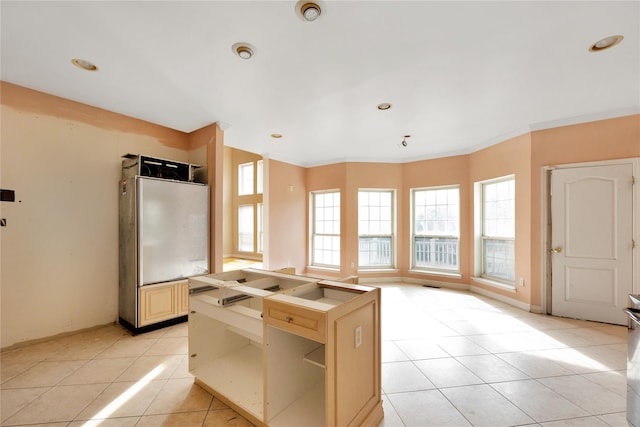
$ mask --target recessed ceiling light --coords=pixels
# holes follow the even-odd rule
[[[312,22],[318,19],[322,15],[323,11],[323,6],[322,1],[318,0],[311,1],[307,0],[300,0],[296,3],[295,8],[296,13],[304,22]]]
[[[81,59],[75,58],[74,57],[71,61],[73,65],[84,70],[91,71],[96,71],[99,69],[96,65],[89,61]]]
[[[392,106],[392,104],[388,103],[381,103],[377,105],[377,109],[382,111],[389,110]]]
[[[307,21],[315,21],[321,14],[321,10],[319,6],[317,4],[313,3],[307,3],[302,6],[301,10],[302,14]]]
[[[251,45],[247,43],[237,43],[232,46],[232,50],[236,55],[242,59],[247,60],[251,58],[255,55],[255,48]]]
[[[608,37],[602,39],[590,46],[589,51],[595,52],[607,49],[614,46],[618,44],[622,41],[624,37],[620,35],[617,35]]]
[[[282,134],[274,133],[270,134],[271,138],[278,139],[282,138],[284,136]]]

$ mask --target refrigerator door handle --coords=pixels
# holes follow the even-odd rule
[[[627,308],[623,310],[627,315],[629,319],[630,320],[635,323],[636,327],[640,327],[640,316],[639,318],[640,313],[637,312]]]

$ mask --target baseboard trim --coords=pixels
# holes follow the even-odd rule
[[[98,329],[103,328],[117,324],[119,322],[110,322],[103,324],[97,325],[90,327],[72,331],[65,332],[57,334],[50,336],[27,340],[16,343],[0,349],[0,352],[15,350],[24,347],[49,341],[90,331]]]
[[[496,300],[502,302],[506,303],[510,305],[528,312],[531,312],[531,305],[497,293],[491,291],[484,288],[479,287],[471,285],[469,288],[470,292],[479,294]]]
[[[537,314],[547,314],[543,312],[543,310],[542,306],[535,305],[531,305],[530,312]]]

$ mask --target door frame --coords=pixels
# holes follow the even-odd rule
[[[627,164],[632,164],[632,173],[635,179],[635,183],[632,190],[632,203],[633,207],[632,218],[632,237],[635,242],[635,248],[632,255],[632,293],[640,293],[640,268],[636,267],[640,265],[640,157],[620,159],[566,164],[542,167],[541,179],[542,191],[541,215],[542,221],[541,251],[540,255],[541,263],[542,295],[542,313],[551,314],[552,308],[551,279],[551,258],[550,254],[552,237],[550,191],[551,193],[551,170],[562,169]]]

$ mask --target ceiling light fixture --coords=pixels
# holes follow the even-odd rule
[[[403,139],[400,144],[403,147],[407,147],[408,145],[407,137],[408,138],[412,137],[410,136],[412,135],[404,135]]]
[[[322,1],[318,0],[311,1],[307,0],[299,0],[295,6],[295,10],[300,19],[306,22],[312,22],[318,19],[322,15],[323,11],[323,6]]]
[[[96,65],[89,61],[77,58],[73,58],[71,61],[73,65],[84,70],[89,71],[96,71],[99,69]]]
[[[283,136],[282,134],[274,133],[273,132],[270,136],[271,138],[278,139],[282,138]]]
[[[247,60],[252,58],[255,54],[255,48],[251,45],[247,43],[237,43],[232,46],[232,50],[236,55],[242,59]]]
[[[321,10],[319,6],[317,4],[313,3],[307,3],[302,6],[301,11],[306,21],[310,21],[308,22],[315,21],[321,14]]]
[[[377,105],[377,109],[383,111],[389,110],[392,106],[392,104],[388,103],[381,103]]]
[[[594,52],[601,51],[612,47],[618,44],[622,41],[624,37],[620,35],[615,35],[602,39],[590,46],[589,51]]]

